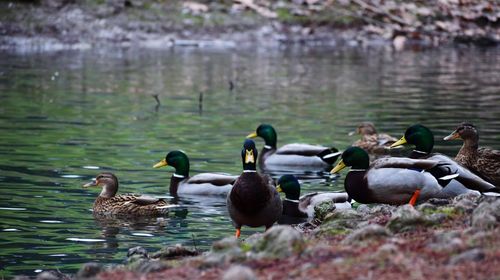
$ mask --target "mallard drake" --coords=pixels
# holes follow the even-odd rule
[[[500,187],[500,151],[487,148],[479,148],[478,141],[479,143],[479,137],[477,129],[473,124],[464,122],[457,127],[451,134],[443,139],[447,141],[456,139],[460,139],[464,141],[462,146],[455,158],[457,162],[468,168],[489,182],[499,187]]]
[[[412,205],[433,198],[446,198],[450,196],[443,192],[443,188],[432,174],[419,171],[430,169],[438,165],[440,163],[434,160],[402,158],[392,157],[377,159],[370,166],[368,153],[364,150],[358,147],[351,147],[344,151],[341,157],[341,161],[330,171],[335,174],[346,167],[352,167],[344,180],[345,189],[349,197],[360,203],[371,203],[402,204],[410,203]]]
[[[236,229],[236,237],[239,237],[241,233],[241,227],[244,225],[252,227],[266,226],[266,230],[274,224],[278,220],[282,213],[282,203],[279,195],[267,176],[261,176],[256,169],[256,162],[258,153],[252,140],[246,139],[241,154],[243,166],[243,172],[236,181],[227,197],[227,207],[230,216]]]
[[[171,166],[176,169],[171,178],[169,191],[171,196],[184,195],[226,195],[231,190],[232,184],[236,181],[237,176],[213,173],[201,173],[191,177],[189,175],[189,168],[190,170],[189,160],[187,156],[184,152],[176,150],[168,153],[165,158],[152,167],[157,168],[167,166]]]
[[[265,143],[258,159],[258,164],[262,169],[275,170],[302,169],[323,169],[331,167],[341,153],[335,148],[330,148],[317,145],[301,144],[297,143],[284,145],[278,149],[277,146],[277,134],[274,128],[268,124],[260,124],[254,133],[248,134],[247,138],[251,138],[260,137],[264,139]]]
[[[366,151],[371,154],[386,154],[391,152],[390,146],[397,141],[397,139],[387,134],[383,133],[377,133],[374,124],[370,122],[363,122],[355,129],[357,130],[348,134],[352,135],[355,133],[361,135],[361,139],[358,140],[353,143],[352,146],[356,146],[362,148]]]
[[[451,180],[454,179],[458,181],[467,188],[481,192],[500,192],[500,189],[476,175],[472,172],[447,156],[437,153],[431,153],[434,145],[434,136],[430,129],[420,124],[416,124],[409,127],[402,138],[392,145],[390,147],[395,147],[403,145],[407,143],[415,146],[415,148],[409,157],[416,159],[425,159],[434,160],[441,163],[429,171],[437,178],[444,179],[439,182],[444,186]]]
[[[346,209],[351,208],[351,205],[349,197],[347,193],[321,192],[316,192],[304,195],[305,196],[300,197],[300,192],[301,190],[300,183],[294,175],[282,175],[276,184],[278,184],[276,188],[278,192],[282,192],[286,195],[283,201],[283,215],[294,217],[314,219],[314,207],[319,204],[328,201],[332,201],[337,209]]]
[[[165,200],[136,194],[128,194],[116,195],[119,185],[117,177],[111,173],[101,173],[93,180],[82,187],[86,187],[102,186],[102,191],[95,201],[93,207],[93,213],[96,215],[116,215],[139,216],[157,216],[167,214],[170,208],[175,207],[175,205],[169,205]]]

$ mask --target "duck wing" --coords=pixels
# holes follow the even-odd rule
[[[281,147],[276,151],[276,154],[283,155],[293,155],[312,156],[316,156],[326,150],[330,150],[330,148],[318,145],[314,145],[297,143],[292,143],[294,144],[288,144]]]
[[[487,148],[478,148],[478,158],[476,163],[474,167],[483,176],[491,182],[500,188],[500,151]]]
[[[230,175],[214,173],[201,173],[190,177],[187,181],[187,183],[192,184],[211,184],[217,186],[223,186],[230,185],[234,184],[238,177],[239,176],[234,176]]]
[[[436,179],[430,174],[426,172],[422,173],[423,172],[408,169],[396,168],[372,168],[367,172],[366,176],[368,184],[368,189],[370,189],[373,197],[377,203],[378,202],[393,204],[401,204],[408,203],[415,190],[420,189],[420,200],[424,200],[438,196],[442,189]]]
[[[459,174],[455,179],[461,183],[468,188],[482,192],[500,192],[500,188],[495,187],[494,185],[486,181],[452,159],[444,155],[440,154],[434,154],[427,159],[431,160],[438,161],[439,165],[438,168],[443,170],[444,173],[455,174]]]
[[[299,210],[309,215],[311,205],[314,212],[314,206],[326,201],[331,201],[334,203],[341,203],[348,202],[350,199],[347,193],[343,192],[344,193],[324,192],[314,192],[301,196],[299,200]]]
[[[439,161],[426,159],[414,159],[399,157],[387,157],[383,158],[375,159],[369,167],[377,169],[382,168],[396,168],[417,169],[424,170],[433,168],[439,164]]]

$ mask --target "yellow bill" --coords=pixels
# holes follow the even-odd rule
[[[254,155],[253,150],[245,150],[245,163],[255,163],[255,159]]]
[[[390,148],[392,148],[400,146],[406,144],[407,142],[404,136],[401,139],[391,145]]]
[[[283,191],[280,185],[277,185],[276,190],[278,193],[284,192]]]
[[[154,165],[153,168],[157,168],[165,166],[168,166],[168,164],[164,158],[163,160],[162,160]]]
[[[338,172],[346,167],[345,162],[344,164],[343,160],[339,160],[341,161],[329,172],[333,174],[338,173]]]
[[[258,136],[256,132],[252,132],[254,133],[251,133],[245,137],[248,139],[249,138],[254,138]]]

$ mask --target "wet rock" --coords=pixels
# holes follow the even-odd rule
[[[102,265],[98,263],[91,262],[83,265],[78,271],[76,275],[77,279],[82,279],[89,278],[93,277],[102,271],[103,271],[103,269]]]
[[[475,262],[483,260],[485,258],[485,254],[483,250],[478,248],[474,248],[476,249],[469,250],[462,253],[451,258],[450,258],[449,262],[451,265],[455,265],[460,264],[466,262]]]
[[[242,261],[246,258],[245,253],[247,249],[245,246],[245,251],[240,247],[241,243],[236,237],[228,237],[221,240],[214,242],[210,251],[206,255],[202,257],[203,264],[207,266],[218,265],[232,262],[238,260]]]
[[[486,230],[495,228],[497,224],[497,221],[495,217],[488,213],[484,212],[479,212],[472,215],[472,227],[474,228]]]
[[[170,247],[163,248],[159,251],[154,253],[151,257],[155,259],[168,260],[179,258],[181,258],[191,256],[195,256],[200,255],[198,251],[194,249],[185,247],[179,244],[175,245],[177,246],[168,246]]]
[[[480,198],[480,194],[479,194],[475,192],[469,192],[471,193],[462,194],[454,198],[452,201],[453,206],[462,211],[466,213],[470,213],[477,207],[479,198]]]
[[[248,239],[247,241],[251,248],[249,256],[253,259],[263,259],[261,258],[270,259],[283,258],[295,254],[301,253],[305,247],[305,241],[301,233],[289,226],[278,225],[273,227],[263,234],[260,235],[260,237],[250,241]]]
[[[170,266],[163,262],[159,261],[153,261],[145,261],[139,264],[134,270],[135,271],[141,273],[148,273],[162,271],[166,269],[170,268]]]
[[[370,214],[375,215],[390,215],[396,208],[396,207],[391,205],[381,204],[382,205],[378,205],[372,208],[371,209]]]
[[[426,216],[426,222],[430,224],[439,224],[443,222],[448,218],[448,214],[442,213],[436,213]]]
[[[44,271],[38,274],[36,278],[38,280],[55,280],[70,279],[68,276],[58,271],[50,270],[48,271]]]
[[[426,246],[429,249],[438,252],[446,252],[451,253],[460,251],[464,247],[464,243],[460,237],[460,231],[440,231],[435,233],[432,239]]]
[[[130,257],[136,255],[142,258],[149,258],[147,250],[144,248],[139,246],[128,249],[127,257]]]
[[[429,225],[430,223],[426,218],[411,205],[404,205],[397,208],[393,213],[387,225],[390,230],[394,232],[400,232],[412,230],[416,227],[425,225]]]
[[[344,244],[352,245],[353,244],[364,241],[372,239],[376,239],[385,237],[390,236],[390,233],[386,228],[376,224],[372,224],[356,230],[349,234],[342,242]]]
[[[357,210],[358,213],[363,214],[369,214],[371,210],[371,209],[368,205],[364,204],[362,204],[358,206],[356,210]]]
[[[257,278],[253,271],[249,268],[245,266],[237,265],[233,265],[225,272],[222,278],[224,280],[253,280],[257,279]]]
[[[336,209],[335,204],[331,201],[326,201],[314,206],[314,217],[319,220],[321,221],[325,219],[326,216],[330,213]]]
[[[359,223],[363,222],[363,216],[356,211],[351,209],[337,209],[327,215],[327,216],[320,227],[315,230],[315,235],[330,235],[345,234],[358,227]]]

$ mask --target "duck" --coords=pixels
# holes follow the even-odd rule
[[[283,201],[283,215],[286,216],[292,217],[313,219],[315,211],[314,207],[324,202],[331,201],[334,203],[336,209],[348,209],[352,208],[348,194],[344,192],[340,193],[330,192],[315,192],[300,196],[301,188],[300,183],[294,175],[288,174],[290,175],[284,175],[279,178],[276,189],[280,193],[285,193],[285,198]]]
[[[188,156],[183,151],[175,150],[166,154],[165,158],[154,165],[153,168],[158,168],[167,166],[171,166],[175,168],[175,171],[172,176],[170,182],[169,192],[171,196],[186,195],[221,195],[225,196],[231,189],[234,182],[236,181],[237,177],[232,175],[213,173],[202,173],[189,177],[190,165]]]
[[[434,160],[391,157],[382,158],[375,160],[370,164],[368,153],[364,149],[357,147],[350,147],[342,153],[340,162],[330,171],[334,174],[349,166],[350,170],[346,176],[344,182],[345,189],[349,197],[358,202],[366,204],[375,203],[381,203],[397,205],[408,204],[413,206],[417,203],[423,202],[431,198],[448,198],[448,194],[443,192],[443,188],[435,177],[428,172],[422,172],[419,170],[428,170],[438,165],[439,161]]]
[[[387,134],[383,133],[378,133],[373,123],[369,122],[363,122],[359,124],[355,131],[349,133],[349,135],[357,134],[361,135],[361,139],[358,140],[353,143],[352,146],[356,146],[362,148],[370,154],[387,154],[391,152],[390,146],[397,141],[397,139]]]
[[[314,170],[331,168],[341,153],[334,147],[329,148],[324,146],[296,143],[288,144],[277,149],[277,134],[275,129],[269,124],[261,124],[257,127],[256,131],[247,135],[247,139],[258,137],[264,138],[265,144],[258,159],[258,163],[259,167],[265,170],[292,170],[299,169]]]
[[[487,181],[496,186],[500,186],[500,151],[483,147],[479,148],[479,135],[476,127],[471,123],[463,122],[449,135],[443,139],[447,141],[458,139],[463,140],[463,144],[455,158],[456,161],[469,169]]]
[[[228,212],[231,219],[236,230],[235,236],[239,238],[241,234],[241,229],[243,225],[253,227],[258,227],[265,226],[266,230],[270,228],[281,216],[283,209],[282,202],[280,196],[269,177],[261,175],[256,169],[258,153],[254,141],[246,138],[241,153],[243,171],[234,184],[226,199]]]
[[[163,199],[135,194],[126,194],[116,195],[118,191],[119,185],[118,178],[113,173],[106,172],[98,174],[94,180],[82,186],[85,188],[92,187],[102,187],[101,192],[93,204],[93,211],[94,215],[101,216],[117,215],[120,216],[159,216],[167,214],[170,208],[177,206],[175,205],[171,205]]]
[[[456,180],[466,188],[479,191],[481,193],[489,192],[498,193],[500,192],[500,188],[486,181],[452,159],[442,154],[432,152],[434,144],[434,135],[430,129],[420,124],[414,124],[406,129],[405,133],[398,141],[391,145],[391,147],[396,147],[407,144],[414,145],[415,149],[410,153],[409,158],[416,159],[427,159],[437,161],[441,163],[428,171],[438,178],[441,185],[445,186],[450,182]]]

